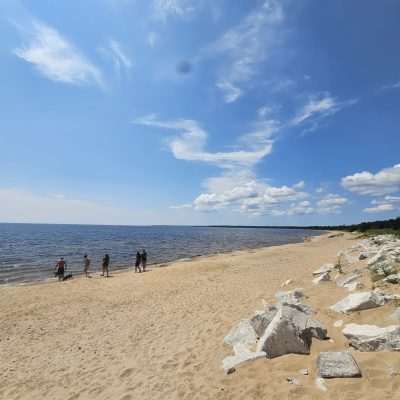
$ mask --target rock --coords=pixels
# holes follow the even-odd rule
[[[316,387],[320,390],[326,392],[328,390],[326,386],[326,384],[324,378],[318,377],[317,379],[316,377],[315,383]]]
[[[336,285],[339,287],[345,287],[350,284],[356,281],[360,278],[360,273],[354,273],[350,275],[340,276],[336,279]]]
[[[345,287],[347,290],[351,292],[356,290],[363,289],[364,287],[364,285],[362,283],[358,282],[354,282],[347,284]]]
[[[325,378],[340,378],[361,377],[361,372],[356,362],[352,356],[349,352],[321,352],[317,359],[317,367],[320,377]]]
[[[383,261],[372,265],[368,267],[369,271],[370,271],[372,280],[375,281],[382,279],[390,275],[396,274],[398,271],[398,264],[392,261]]]
[[[305,375],[307,375],[305,376],[309,375],[309,371],[306,367],[305,369],[301,369],[299,372],[300,374]]]
[[[290,377],[286,378],[286,379],[289,384],[297,385],[301,385],[300,381],[297,379],[293,377]]]
[[[327,333],[325,328],[318,322],[313,320],[305,313],[297,309],[296,306],[284,304],[279,309],[279,310],[267,328],[264,334],[260,339],[257,346],[257,351],[265,351],[268,358],[274,358],[282,355],[291,353],[300,354],[309,354],[312,337],[325,338]]]
[[[399,284],[400,282],[400,273],[396,273],[398,274],[392,274],[383,279],[384,282],[388,282],[394,284]]]
[[[282,292],[282,291],[276,293],[275,297],[276,297],[279,303],[295,304],[301,302],[299,301],[305,297],[303,290],[304,289],[297,288],[291,291]]]
[[[229,357],[224,358],[223,363],[223,368],[226,374],[229,374],[235,371],[238,366],[246,362],[247,362],[260,358],[265,358],[267,353],[263,352],[256,352],[244,351]]]
[[[346,297],[334,305],[329,308],[337,312],[348,313],[348,312],[359,311],[374,308],[384,305],[386,301],[384,296],[378,293],[370,291],[371,292],[363,292],[351,294]]]
[[[306,326],[310,331],[313,337],[314,337],[320,340],[324,340],[327,339],[327,329],[318,321],[312,319],[308,319]]]
[[[368,253],[364,252],[362,252],[361,254],[360,252],[359,259],[359,260],[363,260],[368,258]]]
[[[250,321],[250,323],[252,326],[258,338],[262,336],[270,323],[278,311],[277,307],[273,306],[267,306],[265,310],[256,314]]]
[[[317,270],[313,272],[314,277],[315,276],[318,276],[327,272],[330,272],[334,270],[335,268],[334,264],[325,264]]]
[[[265,351],[267,355],[267,358],[274,358],[282,355],[291,353],[302,354],[309,354],[312,337],[311,332],[305,328],[306,326],[308,318],[305,314],[285,305],[283,305],[267,328],[263,336],[261,337],[257,347],[257,351]]]
[[[318,284],[322,282],[326,282],[331,280],[330,273],[328,272],[326,272],[322,274],[313,279],[313,281],[311,281],[315,284]]]
[[[304,313],[308,315],[312,315],[315,313],[311,306],[301,303],[283,303],[283,305],[286,305]]]
[[[250,321],[246,319],[240,321],[236,326],[232,328],[230,332],[225,336],[224,341],[225,343],[234,347],[238,345],[242,345],[248,348],[250,348],[256,344],[257,338],[256,333]]]
[[[281,287],[284,287],[289,285],[294,282],[290,279],[287,280],[281,284]]]
[[[344,320],[339,320],[334,323],[334,327],[338,328],[342,326],[344,322],[342,321]]]
[[[368,352],[371,351],[400,351],[400,325],[394,325],[382,328],[374,325],[369,325],[347,324],[341,333],[350,341],[350,345],[359,350]]]

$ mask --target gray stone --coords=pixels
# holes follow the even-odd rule
[[[331,280],[330,273],[328,272],[326,272],[322,274],[313,279],[313,284],[318,284],[322,282],[326,282]]]
[[[318,322],[313,320],[305,313],[296,308],[297,305],[291,305],[283,304],[267,328],[264,334],[260,339],[257,346],[257,351],[265,351],[268,358],[274,358],[286,354],[294,353],[297,354],[309,354],[311,342],[313,336],[320,339],[326,338],[326,329]]]
[[[394,284],[399,284],[400,282],[400,273],[396,273],[398,274],[392,274],[383,279],[384,282],[388,282]]]
[[[311,332],[312,336],[320,340],[324,340],[328,338],[327,335],[327,329],[318,321],[312,319],[308,319],[306,326],[307,329]]]
[[[233,356],[229,356],[223,359],[223,368],[226,374],[229,374],[235,371],[237,367],[244,363],[260,358],[265,358],[267,353],[263,352],[256,352],[245,351],[237,353]]]
[[[343,334],[349,341],[351,346],[361,351],[369,352],[372,351],[400,351],[400,325],[394,325],[382,328],[374,325],[369,325],[347,324],[343,330]]]
[[[338,279],[336,279],[336,283],[338,287],[345,287],[350,284],[356,281],[360,278],[360,273],[351,273],[353,274],[338,277]]]
[[[318,276],[324,274],[324,273],[333,271],[335,268],[334,264],[332,264],[328,263],[330,264],[325,264],[322,266],[317,270],[313,272],[314,277],[315,276]]]
[[[333,311],[345,313],[364,310],[379,307],[386,303],[385,296],[375,292],[371,291],[369,292],[363,292],[351,294],[346,297],[334,305],[330,307]]]
[[[250,322],[257,336],[257,337],[261,337],[264,333],[266,329],[278,311],[277,307],[275,306],[267,306],[265,310],[261,312],[256,314],[253,318],[251,318]]]
[[[364,252],[362,252],[361,254],[360,252],[359,259],[359,260],[363,260],[368,258],[368,253]]]
[[[231,330],[225,337],[224,340],[225,343],[234,347],[238,345],[243,345],[250,348],[256,344],[257,338],[256,333],[250,321],[246,319],[247,320],[242,320],[235,326]]]
[[[318,355],[317,361],[317,366],[319,375],[323,378],[342,378],[357,377],[361,377],[361,372],[356,362],[350,353],[346,352],[323,352]]]
[[[282,291],[277,292],[275,296],[277,299],[279,303],[295,304],[301,302],[299,301],[305,297],[303,290],[304,289],[298,288],[295,289],[291,291],[289,291],[284,292]]]

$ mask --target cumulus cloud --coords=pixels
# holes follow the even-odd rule
[[[209,152],[205,150],[206,143],[208,135],[200,126],[196,121],[185,119],[166,121],[159,120],[156,115],[149,115],[135,120],[133,123],[148,126],[156,127],[181,132],[168,140],[168,144],[175,158],[182,160],[193,161],[200,161],[217,165],[223,168],[245,167],[249,167],[258,162],[271,152],[273,144],[271,127],[266,127],[264,131],[251,132],[240,139],[246,144],[243,149],[232,151]]]
[[[362,211],[369,213],[376,213],[392,211],[395,209],[393,205],[394,204],[378,204],[377,206],[366,208]]]
[[[388,195],[384,197],[379,199],[375,199],[371,201],[371,203],[372,207],[365,208],[363,211],[369,213],[375,213],[391,211],[398,209],[400,209],[400,196],[394,196]]]
[[[341,211],[342,206],[343,206],[348,203],[348,199],[344,197],[340,196],[336,194],[327,194],[321,199],[317,202],[317,211],[322,214],[331,214],[340,213]]]
[[[342,186],[350,191],[363,195],[380,196],[395,193],[400,191],[400,163],[391,167],[383,169],[375,174],[365,171],[344,177],[341,181]]]
[[[42,22],[34,20],[29,27],[20,28],[26,43],[22,46],[14,50],[14,54],[20,58],[34,65],[40,73],[49,79],[54,81],[77,85],[90,84],[94,84],[101,87],[104,85],[101,71],[80,52],[76,47],[60,34],[57,30]]]

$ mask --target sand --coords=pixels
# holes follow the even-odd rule
[[[342,317],[327,308],[348,294],[332,282],[313,287],[311,272],[325,263],[335,261],[337,252],[357,243],[353,236],[347,235],[331,238],[325,235],[308,242],[199,258],[189,262],[179,262],[141,274],[130,272],[119,273],[108,279],[95,275],[92,279],[80,278],[65,282],[0,288],[0,399],[98,399],[134,400],[159,399],[280,399],[391,399],[400,398],[400,376],[390,376],[390,367],[400,371],[400,353],[362,353],[348,348],[340,329],[332,326],[337,319],[383,325],[394,324],[387,318],[394,309],[393,305]],[[294,282],[286,288],[303,287],[309,298],[306,302],[316,309],[318,319],[325,324],[333,341],[313,341],[311,355],[288,355],[271,360],[260,359],[241,367],[232,375],[224,375],[221,360],[232,352],[222,339],[236,322],[251,315],[262,306],[262,299],[272,302],[282,283],[290,278]],[[363,371],[361,379],[337,379],[327,381],[328,392],[322,392],[315,387],[316,370],[315,361],[320,351],[351,350]],[[301,382],[300,386],[288,384],[287,377],[295,377]],[[307,377],[298,372],[305,367],[311,372]]]

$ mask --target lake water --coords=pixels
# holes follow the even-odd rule
[[[83,254],[87,253],[92,260],[91,271],[98,271],[101,267],[101,260],[105,253],[109,253],[111,258],[111,270],[132,267],[136,251],[145,248],[148,254],[148,264],[161,264],[179,259],[230,251],[234,250],[255,248],[303,241],[304,237],[320,234],[315,231],[299,229],[245,228],[170,226],[104,226],[25,224],[0,224],[0,284],[12,284],[45,280],[53,277],[54,266],[59,257],[63,256],[67,262],[69,272],[74,274],[82,272]]]

